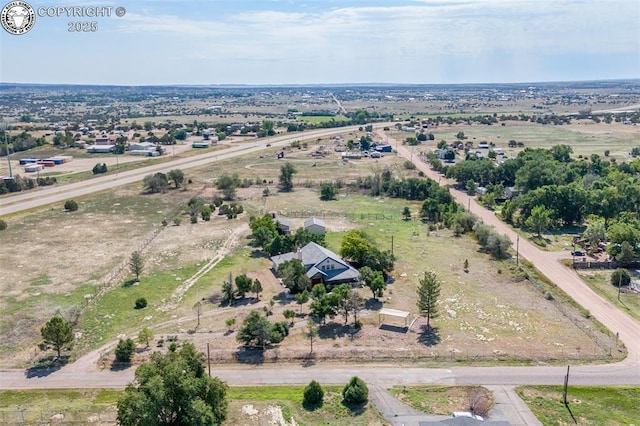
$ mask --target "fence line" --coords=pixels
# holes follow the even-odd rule
[[[377,213],[350,213],[338,212],[316,211],[285,211],[280,213],[281,216],[295,218],[309,218],[313,217],[320,218],[346,218],[352,220],[366,220],[364,219],[373,220],[399,220],[403,218],[400,216],[395,216],[391,214]]]
[[[110,288],[114,281],[118,279],[122,273],[129,265],[129,259],[125,259],[108,275],[104,279],[99,292],[95,295],[97,296],[101,295]],[[167,226],[157,226],[146,238],[139,247],[137,251],[141,252],[149,246],[155,239]],[[171,222],[183,211],[187,204],[188,203],[181,203],[171,212],[167,216],[164,220]],[[206,190],[206,184],[193,196],[198,197]]]
[[[106,410],[102,412],[90,411],[67,411],[63,410],[59,411],[30,409],[20,410],[6,410],[2,409],[0,412],[0,425],[51,425],[60,424],[69,425],[73,424],[82,425],[90,424],[107,425],[117,425],[117,413],[113,410]]]

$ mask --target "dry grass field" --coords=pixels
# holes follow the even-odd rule
[[[172,190],[160,195],[140,195],[141,184],[81,199],[78,212],[64,213],[61,206],[8,218],[9,228],[2,233],[3,243],[13,250],[3,252],[1,262],[0,311],[3,321],[0,332],[5,337],[0,345],[0,366],[22,366],[44,356],[36,350],[41,325],[57,311],[65,315],[80,311],[75,357],[126,334],[134,337],[142,326],[154,327],[157,336],[177,335],[179,340],[192,339],[202,350],[210,343],[214,359],[227,362],[236,359],[238,347],[234,333],[224,324],[227,319],[236,318],[235,330],[252,308],[262,310],[274,296],[276,300],[270,320],[283,320],[282,310],[300,308],[280,295],[283,289],[269,270],[270,262],[247,246],[247,216],[272,211],[291,217],[298,226],[309,213],[323,216],[331,233],[326,237],[330,247],[337,252],[342,232],[352,228],[363,228],[381,247],[391,247],[391,235],[397,260],[394,279],[381,301],[370,300],[370,292],[360,289],[367,303],[360,317],[366,326],[355,336],[340,317],[323,329],[314,349],[317,359],[401,359],[448,360],[471,359],[490,362],[496,359],[531,362],[573,358],[608,359],[610,349],[581,331],[589,322],[576,327],[555,305],[515,273],[509,263],[490,260],[470,237],[454,238],[444,229],[431,232],[419,220],[400,221],[401,209],[407,204],[415,214],[420,204],[343,192],[335,202],[320,202],[316,189],[304,186],[339,178],[347,182],[387,166],[399,176],[410,174],[395,155],[343,162],[326,139],[317,141],[306,150],[286,149],[284,158],[296,166],[295,192],[262,197],[265,186],[275,192],[281,161],[275,159],[275,149],[265,151],[263,158],[254,154],[186,173],[194,182],[185,190]],[[238,190],[238,198],[247,211],[232,221],[217,215],[210,222],[191,223],[183,214],[181,226],[161,226],[161,220],[173,217],[179,206],[195,195],[208,199],[216,192],[212,181],[224,172],[237,173],[240,177],[274,182]],[[420,274],[427,269],[434,269],[443,280],[440,317],[433,321],[438,330],[434,339],[421,333],[422,319],[418,319],[407,333],[392,327],[380,327],[377,309],[382,306],[409,311],[415,318],[415,289]],[[257,304],[249,298],[235,307],[219,308],[217,304],[203,303],[198,328],[196,303],[218,292],[224,278],[244,272],[261,280],[265,290]],[[279,347],[266,352],[263,360],[303,358],[308,354],[308,343],[302,333],[307,317],[297,317],[290,336]],[[146,269],[138,285],[122,286],[130,276],[125,265],[132,251],[143,248]],[[150,304],[145,310],[133,310],[133,301],[142,295]],[[323,158],[309,157],[322,144],[331,151]],[[469,273],[463,272],[463,259],[469,259]],[[359,138],[359,134],[344,134],[344,138]],[[257,361],[247,355],[246,362]]]

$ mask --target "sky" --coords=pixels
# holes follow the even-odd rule
[[[27,0],[36,13],[35,25],[26,35],[12,35],[0,28],[0,82],[63,84],[146,85],[196,85],[239,84],[260,85],[397,83],[420,84],[495,83],[597,80],[640,78],[640,0],[241,0],[175,1],[171,0],[53,1]],[[51,7],[112,7],[111,17],[39,16]],[[95,32],[69,32],[76,22],[95,23]],[[115,17],[116,7],[126,8],[125,16]],[[0,0],[1,7],[9,0]]]

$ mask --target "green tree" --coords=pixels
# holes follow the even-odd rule
[[[5,230],[7,228],[7,224],[5,220],[0,219],[0,231]]]
[[[309,301],[309,295],[307,290],[306,289],[301,292],[295,295],[296,303],[300,305],[300,314],[302,314],[302,306]]]
[[[204,355],[196,350],[192,343],[185,343],[178,351],[162,354],[157,352],[152,354],[149,362],[141,365],[135,372],[135,381],[127,386],[123,395],[117,402],[118,413],[117,418],[119,424],[125,426],[154,425],[187,425],[192,426],[219,425],[226,419],[227,409],[226,393],[228,386],[217,378],[211,378],[206,374],[204,366]]]
[[[411,212],[409,207],[407,206],[405,206],[402,212],[403,220],[410,220],[411,218]]]
[[[150,341],[152,341],[154,337],[153,331],[147,327],[144,327],[139,333],[137,337],[139,343],[144,344],[148,349],[150,345]]]
[[[235,197],[237,188],[240,184],[240,180],[237,173],[232,174],[234,175],[229,175],[225,173],[217,179],[216,184],[217,189],[222,191],[224,196],[228,200],[233,200]]]
[[[237,340],[247,346],[259,347],[264,349],[270,340],[270,325],[267,319],[259,314],[257,310],[252,310],[243,322],[237,336]]]
[[[594,248],[598,246],[598,244],[606,239],[606,230],[605,225],[603,220],[596,219],[588,221],[590,222],[585,229],[583,233],[583,238],[588,241],[589,245]]]
[[[342,393],[344,402],[350,405],[360,404],[366,402],[368,399],[368,388],[366,384],[363,380],[356,376],[353,376],[343,389]]]
[[[617,256],[615,257],[616,261],[620,267],[625,268],[632,263],[636,256],[632,246],[627,241],[623,241],[620,246],[620,250]]]
[[[267,136],[271,136],[275,135],[275,129],[274,131],[275,126],[275,122],[271,120],[264,120],[262,123],[261,128],[265,133]]]
[[[538,205],[533,208],[530,215],[525,222],[526,226],[533,230],[540,238],[542,231],[548,227],[550,222],[550,212],[543,205]]]
[[[320,384],[314,380],[313,380],[305,387],[303,395],[303,405],[306,407],[313,407],[321,405],[323,401],[324,392]]]
[[[298,172],[292,164],[288,162],[281,166],[281,171],[279,179],[281,192],[288,192],[292,191],[293,187],[293,175]]]
[[[610,281],[613,286],[617,287],[628,286],[631,281],[631,277],[628,270],[623,268],[616,268],[611,275]]]
[[[180,187],[184,181],[185,177],[183,171],[179,169],[174,169],[170,171],[169,171],[167,175],[168,179],[173,181],[176,188]]]
[[[143,186],[146,191],[150,193],[165,193],[168,187],[169,182],[166,174],[158,172],[152,175],[148,175],[143,178]]]
[[[261,217],[250,217],[249,223],[252,233],[252,237],[256,245],[260,246],[264,248],[278,235],[276,225],[271,214],[266,214]]]
[[[313,343],[314,339],[318,336],[318,327],[316,323],[312,320],[307,321],[307,326],[304,332],[305,337],[309,339],[310,345],[310,354],[314,353],[313,352]]]
[[[321,193],[320,198],[323,201],[327,201],[334,200],[338,192],[338,189],[333,183],[329,182],[323,182],[322,184],[321,182],[320,193]]]
[[[297,294],[309,288],[311,283],[309,278],[306,274],[306,270],[300,259],[294,258],[279,265],[278,270],[278,276],[282,279],[284,286],[288,288],[292,294]]]
[[[254,279],[252,286],[252,291],[255,295],[255,296],[258,301],[260,297],[260,293],[263,291],[263,287],[260,281],[256,278],[257,279]]]
[[[54,316],[40,329],[43,342],[42,349],[51,348],[57,352],[57,357],[60,358],[61,354],[61,350],[65,349],[70,350],[73,346],[74,336],[71,324],[59,316]]]
[[[131,362],[136,347],[135,343],[132,339],[128,338],[126,340],[120,339],[116,347],[115,352],[115,358],[117,362],[126,363]]]
[[[235,292],[231,280],[227,281],[224,281],[222,287],[222,292],[223,296],[222,299],[223,303],[227,305],[231,305],[235,299]]]
[[[369,288],[372,292],[372,298],[381,297],[383,293],[386,286],[384,280],[382,273],[379,271],[373,271],[370,267],[366,266],[360,269],[360,278],[364,285]]]
[[[430,320],[437,317],[438,313],[438,306],[437,304],[440,293],[440,289],[441,283],[434,271],[425,271],[422,279],[420,279],[418,289],[418,297],[417,306],[419,313],[427,319],[427,329],[430,329]]]
[[[139,277],[142,273],[144,268],[144,259],[140,251],[134,251],[131,256],[129,262],[129,266],[130,270],[136,277],[136,281],[138,281]]]
[[[237,288],[237,294],[241,297],[239,298],[244,298],[246,293],[252,291],[253,285],[253,280],[245,274],[237,275],[235,279],[236,290]]]
[[[294,319],[296,315],[295,311],[291,310],[292,309],[288,309],[283,311],[283,316],[293,324],[293,317]]]

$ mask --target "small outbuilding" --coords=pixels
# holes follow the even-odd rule
[[[279,232],[286,235],[291,234],[291,230],[294,223],[290,220],[282,217],[275,217],[274,221]]]
[[[324,235],[326,232],[326,225],[324,221],[320,219],[316,218],[309,218],[304,223],[304,229],[314,234],[319,235]]]

